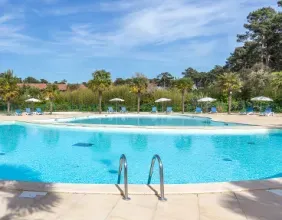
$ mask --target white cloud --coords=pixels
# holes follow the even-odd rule
[[[235,38],[236,34],[243,31],[243,24],[248,13],[258,7],[269,4],[268,0],[258,0],[255,5],[250,5],[248,0],[216,0],[218,1],[206,0],[199,1],[191,0],[138,0],[122,0],[109,3],[105,1],[101,3],[88,5],[81,4],[78,6],[49,8],[42,11],[36,8],[32,9],[37,14],[57,15],[58,16],[74,14],[79,18],[80,14],[89,13],[93,13],[96,17],[100,15],[107,17],[106,22],[101,22],[90,19],[81,23],[74,23],[67,26],[60,26],[60,31],[55,31],[50,41],[45,41],[31,37],[25,32],[25,25],[15,25],[10,22],[15,18],[11,15],[5,15],[0,18],[0,45],[3,50],[11,52],[24,53],[52,53],[57,54],[60,50],[60,58],[67,59],[73,57],[125,57],[133,59],[150,60],[155,60],[165,62],[177,62],[180,60],[190,60],[196,57],[205,57],[212,56],[218,49],[223,47],[232,49],[234,45],[222,45],[222,41],[228,44],[230,38]],[[40,0],[46,3],[56,3],[56,1],[50,0]]]

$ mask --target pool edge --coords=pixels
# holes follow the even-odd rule
[[[228,182],[210,183],[188,184],[165,184],[165,194],[190,194],[213,193],[218,193],[235,192],[256,190],[282,189],[282,178],[273,178],[275,179],[258,180],[246,181]],[[0,188],[7,190],[17,190],[40,191],[58,193],[72,193],[95,194],[109,194],[120,195],[121,193],[120,188],[123,189],[123,184],[119,185],[119,188],[114,184],[77,184],[55,183],[27,182],[17,181],[0,181]],[[129,184],[129,194],[136,195],[154,195],[155,193],[148,185],[134,184]],[[151,187],[159,193],[159,184],[152,184]]]

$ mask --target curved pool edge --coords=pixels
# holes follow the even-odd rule
[[[252,134],[263,134],[267,133],[271,130],[282,130],[276,127],[262,126],[234,126],[226,127],[218,126],[214,127],[202,126],[175,127],[165,126],[142,126],[120,125],[100,125],[84,124],[62,123],[31,121],[33,122],[25,122],[21,121],[21,122],[16,121],[16,122],[10,124],[27,125],[33,125],[37,126],[59,128],[66,129],[92,131],[109,131],[116,132],[114,131],[122,132],[126,132],[137,133],[141,132],[146,133],[156,132],[154,133],[163,132],[167,132],[173,134],[211,134],[209,133],[216,134],[247,134],[245,135]]]
[[[246,181],[228,182],[210,183],[188,184],[165,184],[165,194],[191,194],[214,193],[239,192],[242,191],[263,190],[278,189],[282,189],[282,178],[273,178],[275,179],[257,180]],[[57,193],[72,193],[95,194],[107,194],[120,195],[121,193],[120,189],[123,190],[123,184],[119,185],[119,189],[115,184],[77,184],[55,183],[27,182],[17,181],[0,181],[0,189],[11,190],[16,190],[39,191]],[[150,185],[152,189],[147,185],[135,184],[129,184],[129,194],[134,195],[155,195],[155,192],[152,190],[159,192],[159,184],[154,184]]]

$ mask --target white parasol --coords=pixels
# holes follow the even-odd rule
[[[108,101],[112,102],[116,102],[116,113],[117,111],[117,103],[120,102],[124,102],[124,100],[120,98],[114,98]]]
[[[202,98],[196,101],[201,102],[211,102],[216,101],[216,99],[209,97],[206,97]]]
[[[172,99],[164,98],[159,98],[161,99],[157,99],[155,102],[155,103],[159,103],[162,102],[162,111],[164,111],[164,107],[163,103],[166,102],[172,101],[170,100]]]

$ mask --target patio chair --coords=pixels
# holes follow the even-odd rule
[[[22,111],[20,109],[16,109],[15,111],[15,115],[18,116],[22,116]]]
[[[114,111],[112,107],[108,107],[108,109],[107,113],[114,113]]]
[[[268,108],[265,109],[265,111],[260,113],[261,116],[274,116],[274,112],[272,112],[272,109],[268,107]]]
[[[253,107],[248,107],[245,112],[240,112],[241,115],[253,115],[254,114],[254,110]]]
[[[32,115],[31,109],[30,108],[26,108],[26,115]]]
[[[217,113],[217,108],[216,107],[212,107],[210,113],[213,113],[211,114],[216,113]]]
[[[200,107],[196,107],[195,113],[203,113],[202,110],[202,108]]]
[[[41,109],[42,108],[36,108],[36,114],[39,115],[43,115],[43,113]]]
[[[122,106],[124,107],[121,107],[121,111],[119,112],[123,113],[127,113],[126,107]]]
[[[152,107],[152,109],[151,113],[157,113],[158,111],[157,112],[157,107],[153,106],[155,107]]]
[[[172,107],[167,107],[166,112],[167,113],[172,113],[173,112]]]

